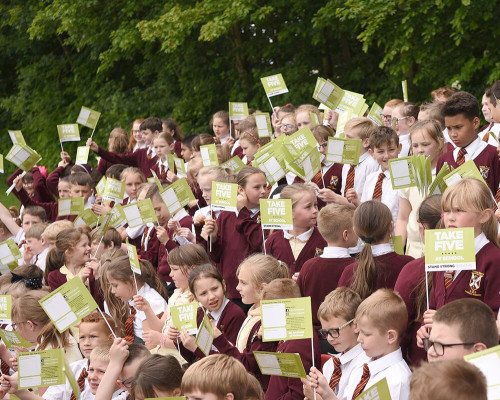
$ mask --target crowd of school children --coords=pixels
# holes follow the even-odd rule
[[[83,400],[138,399],[185,396],[189,399],[333,399],[352,400],[385,377],[392,400],[486,399],[486,379],[476,367],[464,361],[463,356],[499,345],[496,316],[500,307],[500,253],[495,200],[499,200],[500,168],[497,150],[500,127],[500,80],[484,92],[481,111],[487,123],[481,128],[480,104],[472,94],[445,87],[432,92],[434,101],[420,106],[393,98],[384,105],[381,127],[365,117],[352,118],[344,127],[345,139],[361,139],[361,154],[357,166],[322,162],[320,172],[308,183],[290,172],[273,186],[267,184],[265,173],[252,164],[256,152],[270,138],[259,138],[253,115],[230,126],[228,111],[217,111],[209,122],[214,134],[184,136],[176,120],[151,117],[133,121],[130,133],[119,127],[110,132],[106,150],[89,138],[86,143],[100,158],[97,166],[73,165],[71,156],[63,151],[58,167],[51,172],[37,165],[22,177],[19,169],[8,179],[21,203],[21,213],[0,205],[0,242],[13,237],[23,255],[18,267],[0,277],[0,293],[13,296],[11,324],[1,328],[14,329],[37,350],[63,348]],[[86,226],[73,227],[74,216],[58,217],[57,198],[82,197],[86,208],[101,216],[111,209],[94,190],[103,175],[125,182],[125,205],[150,198],[159,223],[133,228],[107,229],[103,236]],[[453,169],[472,159],[486,183],[474,178],[461,179],[443,192],[424,198],[417,188],[393,190],[388,167],[390,159],[414,154],[429,157],[434,178],[445,162]],[[476,264],[473,270],[425,273],[423,240],[425,229],[474,227]],[[260,300],[311,297],[314,333],[312,340],[262,341]],[[75,276],[80,277],[104,313],[94,311],[69,330],[59,334],[38,301]],[[274,136],[289,135],[308,125],[324,159],[329,138],[335,135],[338,115],[330,110],[322,113],[313,105],[275,107],[272,117]],[[0,342],[1,395],[7,398],[13,393],[20,399],[76,399],[69,384],[31,390],[18,390],[16,352],[32,349],[8,349]],[[185,176],[169,168],[167,155],[173,153],[187,163],[187,178],[196,200],[171,216],[156,184],[148,181],[154,171],[165,187]],[[193,334],[175,329],[169,308],[198,301],[197,323],[207,314],[213,326],[214,338],[209,357],[198,348]],[[254,350],[299,354],[308,377],[303,379],[261,374]],[[268,198],[292,199],[294,229],[261,232],[259,199]],[[210,209],[212,181],[238,183],[237,213]],[[220,164],[237,155],[247,165],[237,173],[220,167],[203,167],[199,146],[215,143]],[[125,244],[126,238],[137,247],[141,273],[134,278]],[[395,253],[391,240],[392,235],[402,236],[406,255]],[[315,113],[324,124],[313,126],[311,115]]]

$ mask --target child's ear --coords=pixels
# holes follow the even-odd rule
[[[365,148],[369,148],[369,138],[366,138],[362,140],[362,146]]]
[[[478,117],[474,117],[474,119],[472,121],[475,131],[476,130],[479,128],[480,124],[480,119]]]
[[[476,352],[482,351],[487,349],[487,347],[484,343],[480,342],[475,344],[474,344],[473,348],[475,353]]]
[[[373,157],[374,152],[373,151],[371,148],[368,148],[368,150],[369,154]]]
[[[397,332],[395,330],[391,329],[387,332],[388,345],[389,344],[393,344],[397,342],[399,336]]]
[[[122,383],[120,380],[116,380],[116,385],[121,389],[125,391],[127,391],[127,389]]]
[[[234,400],[234,394],[232,393],[227,393],[225,397],[224,396],[224,400]]]
[[[490,209],[484,209],[480,214],[479,222],[482,224],[486,223],[491,217],[492,215],[492,210]]]
[[[179,398],[182,394],[181,390],[179,389],[181,388],[176,388],[172,391],[173,397],[178,397],[179,395]]]
[[[342,234],[342,238],[345,242],[346,241],[348,240],[349,232],[348,230],[343,230]]]
[[[173,151],[175,147],[175,143],[172,143],[169,147],[171,152],[172,151]]]
[[[45,246],[43,247],[47,246],[47,242],[42,236],[41,239],[40,238],[42,246]]]

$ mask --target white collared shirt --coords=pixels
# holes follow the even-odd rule
[[[169,169],[168,163],[168,159],[166,156],[165,161],[162,161],[160,157],[158,157],[158,167],[160,171],[160,166],[163,166],[163,169],[165,170],[165,174]]]
[[[202,215],[207,219],[212,218],[210,214],[210,209],[211,209],[210,205],[197,209],[194,215],[194,219],[195,218],[200,214]],[[215,216],[216,220],[222,211],[223,210],[221,210],[212,210],[212,214]]]
[[[349,258],[350,256],[349,249],[340,247],[328,246],[323,249],[323,254],[319,257],[324,258]]]
[[[215,324],[217,325],[222,313],[229,302],[229,298],[228,300],[225,296],[223,302],[221,306],[218,310],[210,311],[210,315],[211,315],[213,319]]]
[[[475,254],[477,255],[480,250],[486,245],[490,242],[487,238],[485,234],[482,232],[477,236],[476,236],[474,240],[475,248]],[[456,270],[454,274],[453,275],[453,281],[455,280],[461,271],[462,270]]]
[[[398,156],[399,157],[407,157],[409,154],[411,144],[410,139],[410,134],[405,134],[407,135],[400,135],[399,138],[399,143],[401,146],[401,150]]]
[[[393,249],[390,243],[381,243],[383,244],[372,245],[371,248],[373,256],[375,257],[379,256],[393,252]]]
[[[307,242],[313,233],[314,227],[312,227],[307,231],[297,236],[294,236],[287,231],[285,230],[283,230],[284,238],[287,240],[289,240],[293,238],[297,239],[303,242]]]
[[[464,147],[467,152],[464,157],[466,162],[472,159],[475,159],[482,151],[482,150],[488,146],[488,144],[482,141],[482,140],[478,135],[475,140],[471,142],[468,146]],[[458,155],[458,154],[461,148],[460,147],[456,147],[453,151],[453,157],[456,162]]]
[[[157,291],[153,289],[145,282],[144,285],[139,289],[138,294],[144,298],[148,301],[155,315],[158,315],[164,312],[168,305],[166,301]],[[146,318],[145,312],[137,310],[134,320],[134,335],[142,339],[143,327],[143,322]],[[134,306],[134,302],[131,298],[128,302],[129,306]]]
[[[392,400],[409,400],[410,396],[409,387],[409,383],[411,371],[402,356],[401,348],[397,348],[399,349],[376,360],[372,360],[368,362],[368,366],[370,373],[370,378],[365,387],[366,390],[381,380],[386,378]],[[363,370],[362,365],[353,370],[343,396],[342,399],[351,400],[357,385],[361,379]]]
[[[66,383],[59,385],[49,386],[45,392],[42,397],[49,400],[60,400],[69,399],[72,393],[72,389],[68,379],[66,377]],[[74,376],[77,381],[84,367],[88,372],[88,367],[89,359],[83,359],[72,362],[69,366],[72,375]],[[85,389],[89,388],[88,380],[86,378],[85,383]]]
[[[241,140],[237,139],[234,144],[231,150],[231,156],[234,156],[235,151],[239,146],[240,148],[240,141]]]
[[[370,152],[366,152],[360,156],[359,160],[359,164],[355,166],[354,189],[361,200],[364,190],[365,183],[367,176],[374,172],[379,168],[379,164],[377,162],[369,153]],[[347,179],[347,175],[350,168],[350,164],[344,164],[342,170],[342,186],[341,191],[342,195],[345,195],[345,184]]]
[[[48,253],[50,249],[49,247],[46,247],[40,254],[33,256],[31,260],[29,261],[33,264],[35,264],[43,271],[45,271],[46,265],[46,258]]]
[[[393,189],[390,177],[389,169],[384,172],[385,177],[382,183],[382,194],[381,201],[390,209],[393,219],[394,226],[396,226],[397,219],[399,207],[399,196],[398,191]],[[361,198],[361,202],[372,200],[373,194],[379,175],[382,171],[381,167],[379,166],[378,170],[370,174],[366,179],[365,189]]]

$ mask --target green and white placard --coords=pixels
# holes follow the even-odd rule
[[[0,264],[7,266],[10,264],[16,263],[17,265],[17,260],[21,258],[22,256],[18,246],[12,238],[0,243]]]
[[[358,115],[363,115],[363,110],[367,110],[367,105],[365,108],[365,100],[363,97],[363,95],[345,90],[340,102],[335,110],[340,113],[340,112],[350,110],[353,114]]]
[[[345,110],[347,111],[340,112],[338,117],[336,133],[334,136],[342,138],[346,136],[344,134],[345,130],[345,126],[352,118],[357,117],[351,110]]]
[[[75,227],[84,226],[88,226],[92,229],[97,225],[98,221],[98,216],[93,212],[91,208],[89,208],[79,213],[73,224]]]
[[[272,155],[269,155],[263,159],[259,159],[259,163],[256,163],[256,167],[263,171],[265,173],[267,182],[271,185],[273,185],[286,175],[285,167],[280,163],[276,157]]]
[[[97,194],[102,195],[105,189],[106,185],[107,178],[104,175],[100,180],[96,186],[96,190]]]
[[[127,224],[127,220],[121,204],[117,204],[108,212],[111,216],[109,223],[110,226],[116,229],[120,229],[121,228]]]
[[[76,123],[88,127],[88,128],[95,129],[96,126],[100,117],[101,113],[99,112],[86,107],[82,106],[78,117]]]
[[[237,207],[238,185],[233,183],[219,182],[213,181],[212,185],[211,206],[213,210],[230,211],[237,212]]]
[[[246,166],[238,155],[236,155],[224,163],[220,165],[222,168],[226,168],[231,170],[234,174],[238,173],[241,169],[245,168]]]
[[[125,194],[125,183],[121,181],[111,178],[107,178],[105,187],[102,193],[102,199],[104,204],[110,204],[111,202],[120,203],[122,202]]]
[[[174,306],[170,306],[170,311],[172,319],[173,324],[177,329],[180,333],[184,329],[190,333],[195,333],[197,329],[197,316],[198,302],[191,302],[191,303]]]
[[[21,130],[8,130],[9,135],[13,144],[19,144],[26,145],[26,143]]]
[[[99,224],[96,229],[95,233],[96,237],[100,237],[104,235],[110,225],[111,220],[113,215],[109,212],[99,217]]]
[[[5,158],[24,171],[30,171],[32,167],[38,163],[42,158],[35,150],[24,144],[17,143],[13,145],[13,146],[8,153]]]
[[[84,209],[84,199],[81,197],[71,197],[67,198],[58,199],[58,217],[66,216],[71,215],[79,215]]]
[[[166,155],[167,161],[167,165],[169,170],[173,172],[175,171],[175,159],[174,161],[175,156],[172,154],[168,154]]]
[[[382,126],[383,124],[382,116],[383,112],[383,108],[381,106],[374,102],[367,116],[370,120],[379,126]]]
[[[384,378],[378,382],[362,392],[355,400],[392,400],[387,382],[387,378]]]
[[[206,145],[200,146],[200,152],[203,164],[203,166],[218,166],[219,164],[217,153],[216,145],[214,144],[208,144],[210,145]]]
[[[177,171],[177,174],[180,178],[188,176],[187,175],[187,171],[185,163],[183,159],[181,158],[175,157],[173,158],[174,162],[174,165]],[[171,170],[174,171],[174,169]]]
[[[64,363],[65,361],[63,348],[21,353],[18,354],[18,383],[19,389],[24,389],[60,385],[65,383]]]
[[[292,203],[291,199],[260,199],[260,212],[262,229],[268,229],[289,230],[293,229],[293,224]]]
[[[173,215],[182,208],[186,206],[191,201],[196,200],[190,186],[185,178],[181,178],[161,191],[160,194],[161,197],[165,203],[170,214]]]
[[[11,295],[0,295],[0,319],[5,319],[10,320],[11,318],[12,303],[12,299]]]
[[[0,337],[5,345],[8,349],[14,349],[14,346],[23,347],[28,349],[34,346],[33,344],[23,338],[18,332],[14,331],[0,330]]]
[[[343,139],[334,137],[336,138],[329,138],[326,157],[326,161],[330,162],[355,165],[359,164],[359,159],[361,151],[361,140],[357,139]]]
[[[283,78],[281,73],[279,74],[273,75],[261,78],[261,81],[267,96],[267,97],[271,97],[282,94],[287,93],[288,89]]]
[[[476,268],[474,236],[474,228],[467,228],[441,229],[425,230],[425,271],[469,270],[473,270]]]
[[[404,255],[404,248],[403,244],[402,237],[401,235],[394,235],[396,236],[391,236],[390,241],[390,243],[393,248],[394,252],[400,255]]]
[[[343,90],[337,85],[333,82],[329,80],[325,80],[324,78],[318,77],[312,97],[319,102],[323,104],[331,110],[335,110],[340,102],[344,94],[344,90]]]
[[[421,195],[426,196],[432,181],[432,177],[430,157],[421,155],[415,155],[413,156],[397,158],[389,160],[389,170],[391,178],[391,183],[394,190],[396,190],[411,187],[417,187]]]
[[[207,356],[209,355],[211,348],[212,350],[212,345],[214,337],[213,327],[211,322],[206,313],[198,329],[198,332],[195,339],[195,342],[199,349]]]
[[[478,179],[486,184],[479,170],[473,160],[471,159],[452,171],[447,175],[443,179],[447,186],[451,186],[454,183],[459,181],[459,180],[472,177]]]
[[[141,272],[140,265],[137,253],[137,250],[135,245],[129,243],[128,238],[126,240],[127,255],[128,254],[130,265],[133,272],[133,273],[141,275]]]
[[[60,142],[63,143],[65,142],[80,141],[80,136],[78,124],[65,124],[61,125],[57,125],[57,129],[59,137]]]
[[[408,102],[408,94],[407,81],[405,80],[403,81],[402,82],[402,86],[403,98],[404,102]]]
[[[464,359],[478,368],[482,372],[486,379],[488,400],[496,400],[500,399],[500,374],[498,373],[500,370],[500,346],[497,346],[481,351],[466,355]]]
[[[4,155],[0,154],[0,173],[4,173],[4,165],[3,156]]]
[[[231,120],[240,120],[246,118],[249,114],[248,110],[248,106],[246,102],[229,102],[229,116]]]
[[[123,206],[123,211],[127,220],[128,226],[131,228],[133,228],[150,223],[158,222],[154,208],[152,204],[151,199],[148,198],[141,201]]]
[[[263,375],[268,375],[281,376],[291,378],[306,378],[305,370],[299,354],[295,353],[280,353],[257,351],[253,351],[254,355],[260,370]]]
[[[39,302],[47,315],[55,325],[59,332],[63,332],[89,314],[98,307],[92,295],[86,287],[79,276],[75,276],[64,284],[53,291],[48,295],[41,299]]]
[[[271,137],[273,133],[273,131],[270,117],[268,113],[255,113],[254,115],[256,123],[258,135],[260,137]]]
[[[448,175],[451,171],[447,163],[445,161],[433,181],[429,187],[428,192],[429,195],[438,194],[442,194],[446,190],[447,186],[443,179],[444,177]]]
[[[87,164],[89,155],[90,147],[86,146],[78,146],[77,149],[76,153],[75,164],[78,165]]]

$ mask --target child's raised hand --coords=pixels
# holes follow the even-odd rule
[[[97,202],[92,205],[92,210],[96,215],[100,216],[105,214],[111,210],[111,209],[112,208],[107,205],[105,205],[97,204]]]
[[[81,270],[79,275],[84,283],[86,283],[92,272],[92,268],[90,266],[86,265],[81,269]]]
[[[247,197],[245,193],[238,193],[237,198],[237,209],[239,212],[242,208],[247,206],[248,202],[248,201]]]
[[[173,171],[169,170],[167,172],[167,176],[166,176],[168,181],[172,183],[178,180],[179,180],[179,178]]]
[[[297,272],[292,275],[292,280],[296,282],[297,282],[299,276],[299,272]]]
[[[167,337],[172,341],[174,341],[179,337],[180,333],[177,328],[173,325],[170,325],[168,328],[167,333]]]
[[[161,244],[165,245],[170,239],[169,233],[168,232],[163,226],[159,225],[156,227],[156,231],[157,237]]]
[[[147,329],[143,331],[143,339],[146,345],[149,346],[156,346],[160,344],[162,333],[151,329]]]
[[[61,151],[63,152],[60,152],[61,161],[63,161],[67,164],[71,163],[71,156],[65,151]]]
[[[187,206],[191,209],[192,208],[196,207],[198,204],[198,199],[197,199],[190,201]]]
[[[70,164],[64,159],[60,161],[59,160],[58,167],[62,167],[64,168]]]
[[[91,258],[91,260],[85,265],[88,266],[93,272],[93,274],[96,278],[98,275],[99,263],[96,258]]]
[[[184,347],[188,350],[192,352],[194,352],[197,348],[197,346],[195,342],[195,337],[187,333],[188,332],[184,329],[183,329],[180,335],[180,340],[181,340]]]
[[[436,311],[436,310],[429,309],[425,311],[423,315],[423,324],[429,327],[431,327],[433,322],[433,316],[435,315]]]
[[[127,341],[123,338],[115,338],[112,345],[109,350],[110,358],[110,363],[115,363],[122,366],[127,358],[129,354],[128,345]]]
[[[22,177],[20,175],[15,178],[14,177],[13,183],[16,191],[19,192],[23,189]]]
[[[425,347],[424,346],[423,343],[423,339],[429,338],[429,329],[430,329],[428,325],[422,325],[417,332],[416,336],[417,342],[417,346],[421,348]]]
[[[98,145],[90,138],[89,138],[86,143],[86,147],[87,145],[93,152],[97,152],[98,150]]]
[[[319,189],[318,192],[317,197],[321,200],[327,203],[336,203],[339,195],[327,188],[322,188],[324,189]]]
[[[151,309],[152,310],[149,302],[143,296],[135,294],[137,295],[133,296],[134,305],[137,310],[145,312],[149,309]]]
[[[212,237],[212,241],[215,241],[217,238],[218,228],[215,220],[209,219],[205,220],[205,224],[202,229],[201,234],[202,238],[204,238],[207,242],[209,241],[209,237]]]
[[[182,237],[186,239],[190,242],[194,244],[196,244],[196,237],[191,230],[192,229],[186,228],[181,228],[177,230],[176,234],[180,237]]]

